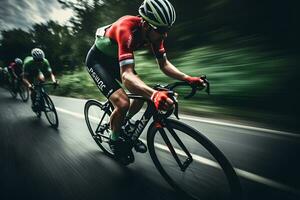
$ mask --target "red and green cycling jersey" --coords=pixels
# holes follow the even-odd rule
[[[37,62],[33,60],[33,57],[29,56],[25,58],[23,66],[24,71],[24,75],[27,75],[32,76],[43,72],[52,73],[52,70],[49,63],[47,59],[45,58],[41,61]]]
[[[150,45],[151,48],[156,58],[163,58],[165,55],[164,41],[162,40],[155,43],[148,44],[148,42],[143,39],[142,34],[142,18],[139,16],[124,16],[112,24],[106,27],[99,28],[96,33],[96,38],[95,45],[100,51],[109,56],[114,58],[118,58],[120,67],[127,64],[134,64],[134,51]]]

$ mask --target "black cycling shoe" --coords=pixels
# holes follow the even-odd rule
[[[147,147],[142,141],[138,139],[135,144],[134,147],[135,151],[141,153],[146,153],[147,151]]]
[[[130,145],[128,144],[129,143],[123,140],[125,139],[119,138],[118,140],[114,141],[110,139],[109,143],[110,148],[114,155],[116,159],[117,160],[122,163],[122,164],[127,165],[133,162],[134,160],[134,156],[130,148]]]

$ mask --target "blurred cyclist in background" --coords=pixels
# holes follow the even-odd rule
[[[15,90],[17,85],[17,81],[22,80],[22,76],[21,76],[23,72],[23,61],[19,58],[15,58],[14,62],[11,62],[8,67],[9,77],[10,75],[10,83],[11,85],[13,90]]]
[[[45,57],[44,53],[41,49],[37,48],[33,48],[31,52],[31,56],[26,57],[24,60],[24,66],[23,64],[24,73],[23,80],[28,87],[31,91],[32,108],[34,112],[36,107],[35,104],[35,100],[36,94],[34,90],[33,89],[32,83],[37,82],[44,82],[45,80],[44,73],[46,73],[50,75],[52,82],[58,84],[48,61]]]

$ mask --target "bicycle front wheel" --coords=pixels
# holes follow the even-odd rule
[[[161,128],[157,128],[154,122],[149,128],[147,136],[147,142],[150,155],[157,169],[164,178],[182,197],[182,199],[228,199],[241,200],[241,187],[237,176],[232,166],[223,154],[211,141],[198,131],[178,121],[170,119],[166,119],[166,126]]]
[[[90,133],[97,144],[107,156],[114,158],[114,155],[110,149],[109,144],[108,144],[111,131],[110,126],[110,121],[111,109],[108,103],[101,103],[95,100],[88,100],[85,105],[84,110],[84,114],[86,123]]]
[[[29,98],[29,90],[22,82],[19,86],[19,90],[20,96],[23,101],[23,102],[27,102]]]
[[[50,97],[45,93],[43,94],[44,104],[44,112],[48,121],[52,127],[57,128],[59,124],[58,117],[54,104]]]

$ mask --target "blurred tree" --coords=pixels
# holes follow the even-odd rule
[[[49,60],[52,67],[54,71],[61,71],[63,64],[70,64],[72,57],[73,52],[72,48],[73,38],[69,31],[67,27],[62,26],[53,21],[50,21],[45,24],[35,24],[31,32],[33,36],[34,44],[44,50],[46,56]]]
[[[25,56],[27,56],[31,49],[34,45],[33,38],[32,34],[27,32],[20,29],[13,29],[11,30],[5,30],[1,32],[2,36],[1,41],[0,39],[1,44],[0,49],[0,58],[4,63],[4,65],[8,65],[11,62],[17,57],[24,59]]]

